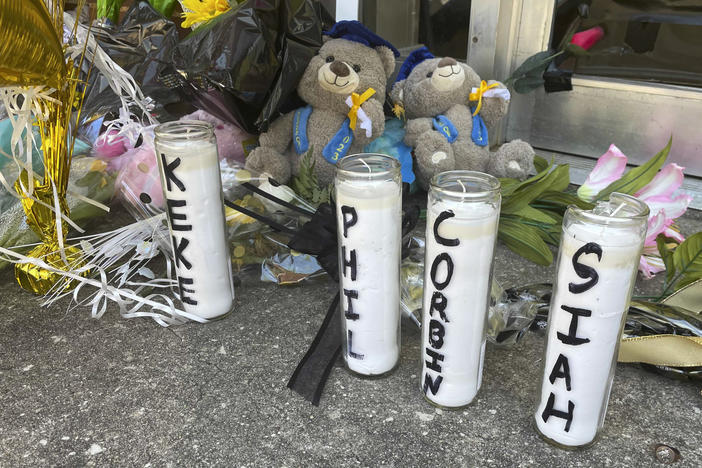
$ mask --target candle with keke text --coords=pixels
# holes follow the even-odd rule
[[[572,448],[586,446],[593,442],[603,424],[615,369],[619,345],[647,229],[648,206],[632,196],[613,193],[608,201],[598,203],[593,210],[587,211],[571,206],[564,217],[556,280],[549,314],[546,351],[539,404],[535,416],[537,430],[547,441],[563,447]]]
[[[211,319],[225,315],[233,309],[234,293],[230,259],[225,230],[223,199],[217,148],[212,126],[202,121],[177,121],[159,125],[155,130],[155,145],[168,217],[174,260],[182,304],[185,311],[205,319]]]
[[[339,245],[340,301],[344,357],[347,369],[364,376],[375,376],[385,374],[394,369],[398,362],[400,351],[400,293],[399,274],[401,247],[402,191],[399,161],[389,156],[378,154],[357,154],[345,157],[338,162],[335,183],[335,194]]]
[[[428,197],[422,327],[422,357],[423,367],[420,384],[423,393],[430,402],[441,407],[456,408],[469,404],[478,392],[481,382],[486,340],[486,325],[494,249],[498,228],[501,196],[499,180],[489,175],[470,171],[450,171],[439,174],[432,179]]]

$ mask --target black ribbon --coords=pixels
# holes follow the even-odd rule
[[[257,193],[274,202],[312,217],[309,221],[296,231],[281,225],[270,219],[225,200],[226,205],[266,224],[276,230],[289,234],[292,238],[287,244],[291,249],[314,256],[326,272],[337,282],[339,281],[337,225],[335,204],[331,203],[321,203],[314,214],[285,202],[245,182],[242,186]],[[338,291],[328,309],[324,319],[315,337],[287,383],[287,387],[298,393],[314,405],[318,406],[325,384],[342,348],[340,315],[339,310],[340,293]],[[418,221],[420,212],[418,205],[408,205],[403,207],[402,230],[403,237],[411,233]],[[403,248],[403,258],[409,252]]]
[[[299,394],[314,405],[318,406],[322,393],[331,371],[342,349],[341,338],[341,326],[338,311],[338,307],[341,293],[337,292],[317,333],[306,353],[297,366],[286,386]]]

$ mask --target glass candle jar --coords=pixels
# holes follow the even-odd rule
[[[598,202],[593,210],[587,211],[571,206],[565,214],[557,266],[557,275],[550,307],[547,334],[547,342],[539,404],[535,416],[537,430],[547,441],[566,448],[582,447],[591,444],[603,425],[613,378],[621,335],[647,230],[648,207],[645,203],[631,196],[613,193],[608,201]]]
[[[197,121],[177,121],[163,124],[155,127],[155,146],[168,218],[175,266],[182,304],[185,311],[206,319],[221,317],[233,309],[234,292],[226,233],[218,153],[212,126],[208,123]]]
[[[378,376],[393,370],[399,361],[400,347],[400,275],[402,197],[400,165],[396,159],[382,154],[354,154],[341,159],[337,165],[335,188],[339,251],[340,285],[344,358],[347,368],[353,372],[365,376]]]
[[[501,197],[499,181],[493,176],[473,171],[451,171],[438,174],[432,179],[428,197],[422,323],[422,356],[423,366],[420,385],[425,397],[432,403],[440,407],[457,408],[469,404],[477,394],[481,381],[486,341],[486,327],[494,249],[498,228]]]

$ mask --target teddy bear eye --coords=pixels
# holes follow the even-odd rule
[[[361,67],[360,66],[355,64],[354,66],[353,64],[353,70],[357,73],[359,73],[361,71]]]
[[[330,56],[327,57],[326,60],[327,63],[330,63],[335,61],[335,57],[330,55]]]
[[[433,72],[429,71],[431,72],[428,72],[426,76],[427,78],[431,78],[433,74]]]

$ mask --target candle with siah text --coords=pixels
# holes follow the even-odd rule
[[[173,253],[173,259],[177,275],[181,301],[185,311],[205,319],[211,319],[225,315],[233,309],[234,293],[230,259],[226,237],[221,183],[217,148],[212,126],[202,121],[178,121],[159,125],[155,130],[155,145],[168,217]]]
[[[631,196],[613,193],[607,201],[598,202],[593,210],[587,211],[571,206],[565,214],[557,266],[557,275],[550,307],[540,401],[535,416],[537,430],[547,441],[566,448],[583,447],[593,442],[603,424],[616,364],[618,349],[647,229],[648,208],[645,203]]]
[[[423,368],[420,382],[421,390],[430,402],[441,407],[456,408],[469,404],[477,393],[481,383],[486,340],[486,325],[494,249],[498,228],[501,196],[499,180],[489,175],[470,171],[450,171],[439,174],[432,179],[428,196],[422,324],[422,356]]]
[[[393,370],[398,363],[400,350],[400,281],[399,276],[401,245],[402,192],[399,161],[391,157],[379,154],[357,154],[345,157],[338,163],[335,181],[335,192],[339,246],[340,290],[340,299],[344,357],[348,369],[363,376],[378,376]]]

